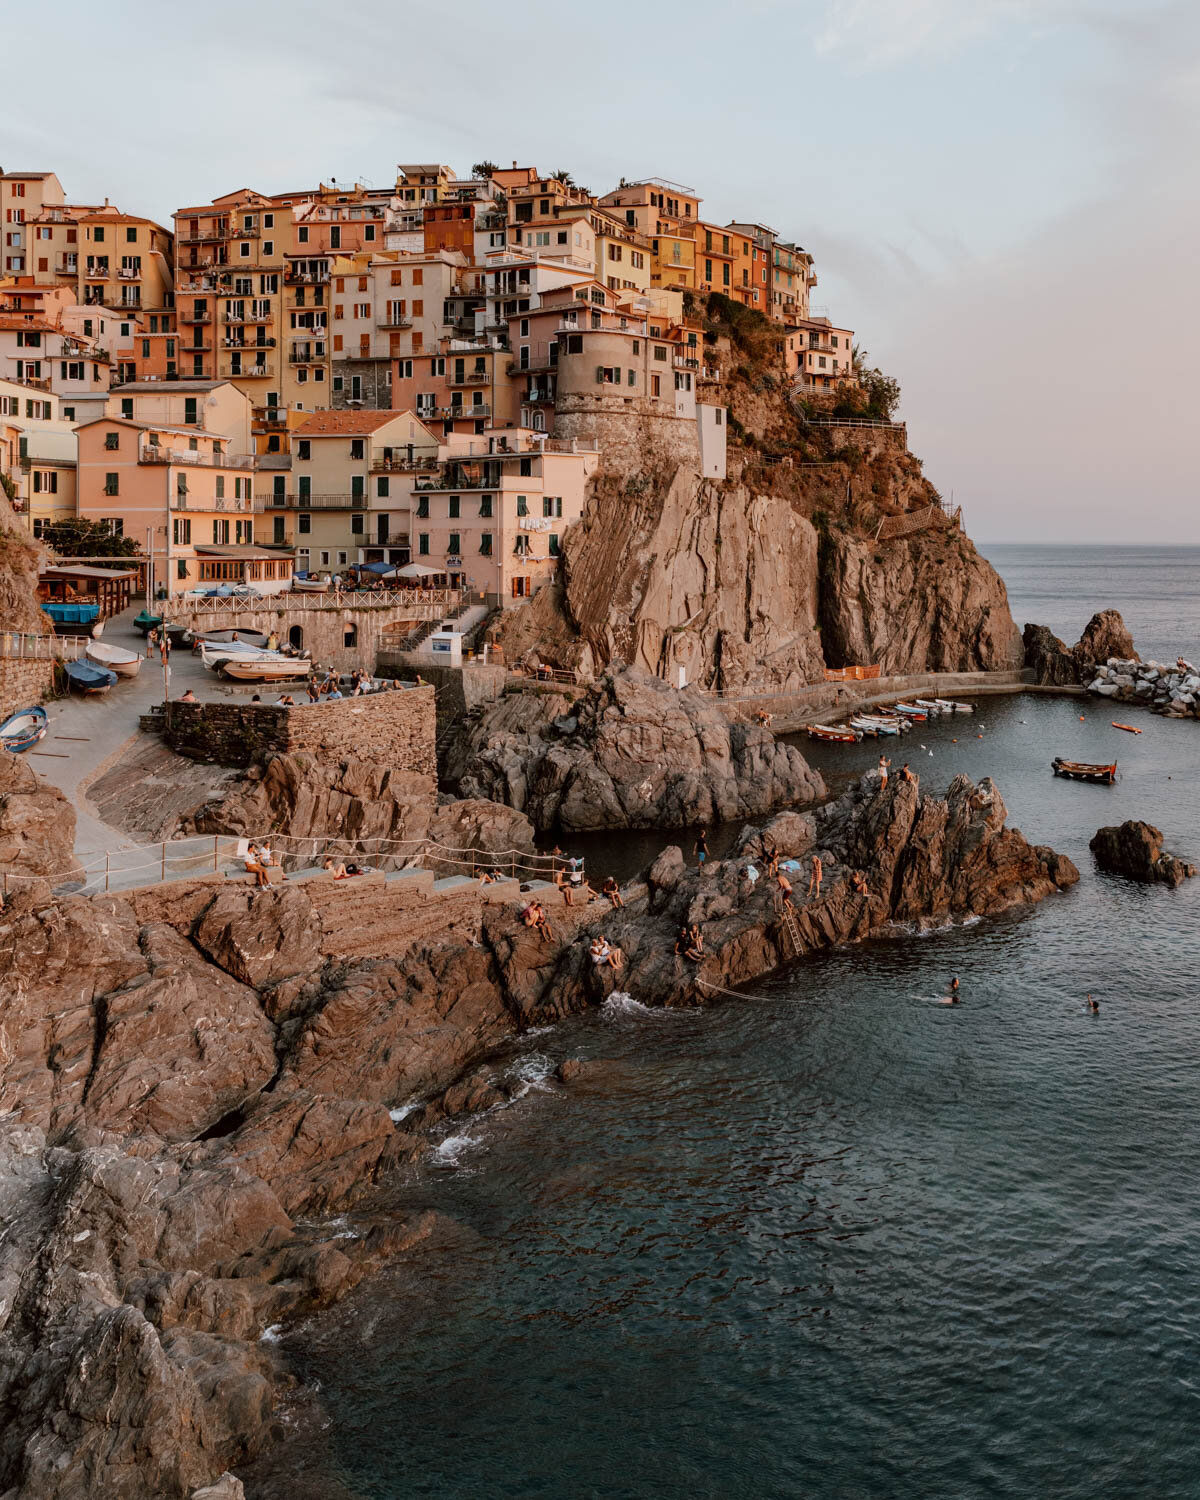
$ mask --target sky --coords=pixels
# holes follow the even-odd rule
[[[657,174],[698,189],[706,218],[765,221],[816,255],[815,307],[852,329],[875,363],[900,379],[910,442],[936,486],[962,504],[969,533],[986,541],[1200,542],[1200,508],[1191,434],[1197,379],[1200,110],[1200,5],[1156,0],[742,0],[735,11],[712,0],[612,1],[600,9],[544,0],[458,0],[450,11],[389,0],[210,0],[202,8],[112,0],[103,6],[65,0],[50,8],[20,7],[4,24],[7,57],[52,60],[54,75],[0,61],[0,167],[58,172],[70,199],[114,202],[169,224],[172,210],[244,186],[277,192],[332,178],[387,184],[400,161],[443,161],[465,176],[480,158],[563,169],[597,193],[626,178]]]

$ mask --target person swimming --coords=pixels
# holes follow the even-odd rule
[[[959,981],[957,977],[952,977],[947,994],[942,999],[942,1004],[952,1005],[961,1003],[961,999]]]
[[[1100,1009],[1098,1001],[1095,1000],[1090,992],[1087,994],[1087,1006],[1090,1013],[1098,1015]]]

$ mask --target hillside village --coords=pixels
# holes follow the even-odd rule
[[[595,195],[564,172],[478,162],[466,179],[444,164],[402,164],[387,189],[335,182],[270,195],[247,188],[178,209],[169,228],[112,205],[72,203],[53,171],[0,171],[0,483],[21,525],[62,551],[71,520],[99,523],[153,560],[155,587],[172,595],[223,584],[282,591],[299,575],[335,576],[357,566],[417,566],[432,583],[483,593],[494,608],[521,604],[557,575],[565,532],[583,515],[593,477],[625,427],[714,480],[725,479],[729,369],[705,312],[716,306],[767,328],[774,375],[801,395],[837,394],[856,383],[852,334],[809,302],[817,280],[811,253],[763,223],[708,221],[698,192],[658,177],[628,181]]]

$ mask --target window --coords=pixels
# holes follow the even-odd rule
[[[448,518],[453,519],[460,518],[460,496],[454,495],[449,497],[448,504]]]
[[[177,559],[177,580],[187,581],[188,576],[188,564],[186,559]]]
[[[309,461],[311,458],[311,441],[308,439],[299,439],[297,445],[298,451],[297,456],[300,461]]]
[[[215,477],[215,497],[222,500],[225,496],[225,478],[222,474]]]
[[[423,300],[417,299],[413,301],[412,310],[413,316],[418,318],[423,316]]]
[[[390,495],[390,479],[385,476],[382,476],[377,479],[377,496],[384,499]]]
[[[416,515],[418,519],[428,519],[429,515],[429,502],[427,496],[421,496],[418,500],[417,504]]]
[[[104,493],[109,496],[114,496],[119,494],[119,475],[116,473],[106,473],[105,480]]]
[[[527,499],[526,495],[519,495],[517,498],[516,512],[518,517],[524,517],[529,515]]]
[[[519,472],[522,477],[531,477],[533,472],[532,459],[528,457],[522,457],[519,461]]]
[[[652,397],[661,397],[661,377],[655,374],[650,377],[651,383],[651,393]]]
[[[575,334],[569,334],[567,338],[567,353],[583,353],[583,340],[581,335]]]
[[[479,551],[482,556],[492,556],[493,534],[489,533],[482,533],[480,536]]]
[[[269,229],[274,227],[274,217],[273,213],[266,213],[263,217],[263,227]]]
[[[617,384],[621,384],[621,373],[619,368],[613,367],[598,367],[596,379],[598,383]]]
[[[560,555],[559,548],[559,535],[555,533],[548,533],[548,548],[549,556],[556,557]]]
[[[418,533],[418,553],[425,556],[429,555],[429,533]]]
[[[483,495],[480,499],[479,517],[484,518],[490,518],[493,514],[493,499],[491,495]]]
[[[311,533],[311,514],[301,512],[298,516],[298,532],[302,534],[307,534]]]
[[[547,496],[543,496],[543,517],[551,517],[553,514],[553,497]]]
[[[175,517],[173,521],[173,540],[176,545],[191,543],[191,519]]]
[[[58,474],[54,471],[41,471],[35,470],[33,475],[34,483],[34,493],[56,494],[58,490]]]
[[[362,460],[365,455],[365,440],[361,438],[355,438],[351,440],[351,460]]]
[[[263,251],[264,255],[269,256],[274,254],[274,245],[272,240],[265,240],[263,243]]]
[[[461,534],[456,532],[449,533],[448,555],[461,555]]]
[[[365,518],[362,513],[356,513],[351,515],[351,533],[354,535],[360,535],[364,534],[365,526],[364,527]]]
[[[636,383],[636,373],[635,369],[631,368],[627,372],[627,382],[628,386],[633,387]]]
[[[119,450],[120,432],[112,431],[105,434],[105,450]]]
[[[185,404],[184,421],[185,425],[196,425],[198,421],[197,397],[185,397]]]
[[[123,517],[111,517],[107,518],[101,518],[100,524],[106,528],[112,536],[119,537],[123,535]]]

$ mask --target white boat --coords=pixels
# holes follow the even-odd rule
[[[200,652],[202,663],[210,669],[217,670],[227,661],[232,659],[243,660],[271,659],[290,660],[296,659],[280,652],[267,650],[247,643],[228,642],[215,645],[202,644]]]
[[[131,678],[137,675],[143,660],[142,655],[138,652],[92,639],[86,648],[85,655],[93,664],[106,668],[123,678]]]
[[[290,586],[292,591],[309,592],[327,592],[331,585],[331,580],[327,577],[323,579],[310,577],[302,578],[294,576],[291,580]]]
[[[918,698],[915,701],[918,707],[925,710],[929,714],[936,715],[943,711],[943,706],[939,700],[927,700]]]
[[[972,705],[956,701],[949,704],[949,708],[954,712],[959,713],[971,714],[975,712],[974,706]]]
[[[861,718],[856,717],[850,721],[853,727],[867,733],[899,736],[901,732],[899,725],[891,721],[881,719]]]
[[[306,659],[277,657],[268,659],[235,657],[226,660],[220,668],[221,675],[230,679],[254,682],[281,681],[309,676],[312,666],[311,661]]]

